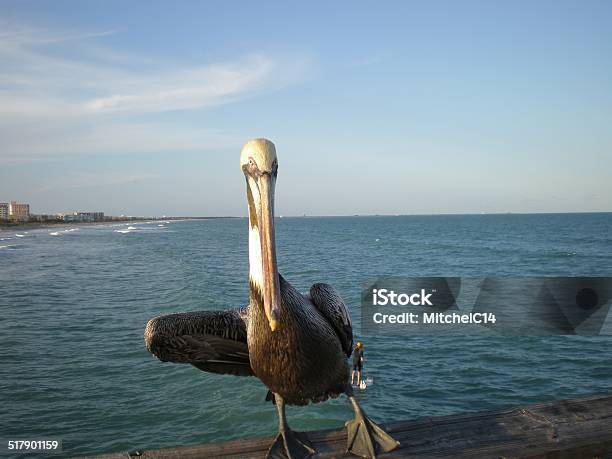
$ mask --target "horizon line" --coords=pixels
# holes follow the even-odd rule
[[[283,214],[275,215],[275,218],[322,218],[345,217],[392,217],[415,216],[456,216],[479,215],[546,215],[569,214],[605,214],[612,213],[612,209],[605,211],[560,211],[556,212],[546,211],[524,212],[452,212],[430,213],[398,213],[362,214],[295,214],[287,215]],[[173,218],[194,219],[217,218],[248,218],[248,215],[221,215],[199,216],[167,216],[133,216],[139,218]]]

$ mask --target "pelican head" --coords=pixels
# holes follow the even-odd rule
[[[255,139],[246,143],[242,149],[240,163],[247,182],[247,197],[249,209],[250,230],[249,237],[250,281],[258,288],[263,298],[265,313],[272,331],[275,331],[279,324],[280,312],[280,290],[276,256],[274,224],[274,194],[278,165],[275,146],[272,142],[266,139]]]

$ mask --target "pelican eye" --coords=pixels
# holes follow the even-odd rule
[[[257,172],[258,168],[257,164],[256,163],[252,157],[250,157],[248,161],[248,169],[250,173],[253,173]]]

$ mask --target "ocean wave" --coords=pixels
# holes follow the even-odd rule
[[[25,234],[15,234],[16,237],[21,237],[19,238],[26,237]]]
[[[577,255],[577,252],[570,249],[556,249],[549,251],[545,252],[545,256],[552,258],[559,258],[572,257]]]
[[[61,233],[57,232],[52,232],[50,233],[49,234],[49,235],[53,236],[57,236]]]
[[[114,230],[114,232],[124,234],[130,233],[132,231],[128,229],[129,230]]]

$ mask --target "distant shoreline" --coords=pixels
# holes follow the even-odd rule
[[[106,221],[80,222],[77,221],[73,222],[58,221],[38,222],[2,223],[0,223],[0,231],[7,231],[27,229],[53,228],[57,228],[81,226],[102,225],[106,225],[118,223],[138,223],[149,222],[172,221],[203,220],[225,218],[238,218],[236,217],[169,217],[167,218],[139,218],[137,219],[131,218],[110,220]]]

